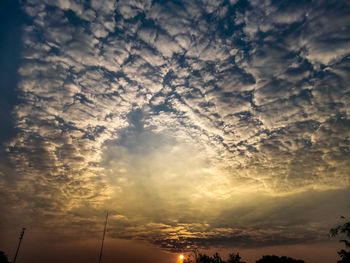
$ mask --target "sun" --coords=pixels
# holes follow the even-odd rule
[[[179,257],[181,260],[184,259],[184,255],[182,254],[180,254]]]

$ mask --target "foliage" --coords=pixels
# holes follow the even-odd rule
[[[297,260],[289,257],[285,257],[285,256],[280,257],[273,255],[268,255],[264,256],[255,263],[304,263],[304,261],[302,260]]]
[[[346,239],[342,239],[338,241],[345,244],[345,249],[341,249],[338,253],[341,258],[342,259],[337,262],[340,263],[350,263],[350,221],[346,218],[342,216],[341,219],[349,221],[342,224],[338,225],[330,230],[330,235],[334,237],[340,235],[345,236]]]
[[[8,259],[4,252],[2,251],[0,251],[0,263],[9,263]]]
[[[242,261],[241,262],[241,258],[238,252],[237,254],[232,253],[230,255],[229,253],[229,258],[227,263],[246,263]]]
[[[200,254],[196,255],[196,259],[194,261],[190,259],[185,260],[184,263],[246,263],[242,261],[240,256],[239,253],[235,254],[233,253],[229,255],[229,257],[228,261],[224,261],[218,253],[215,253],[213,256],[209,256],[205,254]]]

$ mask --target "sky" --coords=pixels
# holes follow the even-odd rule
[[[350,184],[350,2],[346,0],[289,1],[263,0],[104,0],[5,0],[0,2],[0,207],[0,249],[12,259],[22,227],[27,227],[17,262],[37,263],[52,262],[97,262],[105,215],[109,211],[103,262],[136,262],[175,263],[179,254],[194,251],[239,251],[248,263],[266,254],[293,256],[314,263],[336,262],[337,240],[328,237],[328,230],[339,222],[339,216],[349,214]]]

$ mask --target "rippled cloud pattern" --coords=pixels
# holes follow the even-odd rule
[[[13,206],[28,210],[28,215],[41,219],[45,227],[71,224],[71,233],[85,227],[87,233],[100,230],[95,220],[107,209],[111,210],[110,235],[117,238],[145,240],[172,251],[217,245],[250,247],[263,245],[292,244],[321,240],[320,230],[331,216],[344,206],[349,195],[350,155],[350,3],[346,1],[266,1],[245,0],[132,1],[28,0],[21,5],[28,18],[24,29],[18,89],[20,101],[14,110],[17,135],[6,143],[7,161],[2,161],[0,175],[4,195]]]

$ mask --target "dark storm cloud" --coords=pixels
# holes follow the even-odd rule
[[[349,26],[349,4],[345,1],[283,1],[115,1],[31,0],[22,3],[21,8],[30,17],[23,29],[23,47],[18,75],[21,103],[13,109],[19,134],[6,144],[6,157],[11,163],[1,162],[1,186],[9,200],[15,197],[25,209],[29,209],[50,226],[55,225],[55,217],[65,216],[57,225],[73,222],[76,227],[92,226],[96,215],[107,207],[113,207],[111,235],[115,237],[143,239],[173,250],[189,246],[234,245],[251,246],[300,243],[320,239],[321,223],[330,219],[325,214],[334,212],[330,204],[345,205],[346,193],[342,189],[349,185]],[[324,213],[317,211],[322,218],[313,218],[307,209],[327,203]],[[309,199],[310,207],[294,205]]]

